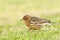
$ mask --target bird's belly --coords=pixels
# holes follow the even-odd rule
[[[35,29],[39,29],[41,28],[35,25],[30,25],[30,27],[28,28]]]

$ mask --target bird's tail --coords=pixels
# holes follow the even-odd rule
[[[51,22],[51,25],[56,26],[59,24],[56,22]]]
[[[57,22],[49,22],[55,24]]]

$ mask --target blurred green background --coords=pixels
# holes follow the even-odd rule
[[[59,32],[60,26],[60,0],[0,0],[0,40],[60,40],[60,30]],[[48,19],[54,22],[56,22],[56,24],[52,25],[49,29],[48,27],[43,30],[44,29],[38,30],[31,30],[31,31],[27,29],[26,24],[25,26],[23,19],[21,22],[21,18],[22,19],[24,15],[29,15],[43,18]],[[55,26],[54,27],[54,25],[55,25]]]

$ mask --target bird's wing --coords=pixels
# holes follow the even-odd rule
[[[42,25],[39,23],[40,19],[36,17],[32,17],[30,21],[30,25],[35,25],[39,27]]]
[[[40,18],[34,17],[33,16],[30,20],[30,24],[31,23],[35,24],[38,23],[39,19]]]
[[[39,27],[41,26],[50,25],[50,20],[40,18],[36,17],[32,17],[30,21],[30,25],[35,25]]]

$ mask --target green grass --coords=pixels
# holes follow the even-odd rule
[[[0,40],[60,40],[60,0],[0,0]],[[23,20],[20,20],[22,17],[23,16],[27,14],[32,15],[32,16],[36,16],[51,20],[52,22],[56,22],[56,23],[51,25],[51,27],[46,26],[48,27],[44,27],[39,30],[28,30],[28,29]]]
[[[15,24],[13,25],[8,24],[2,25],[0,27],[0,40],[60,40],[60,24],[56,24],[55,27],[52,23],[51,27],[42,27],[46,29],[34,30],[28,30],[28,29],[22,20],[17,20]],[[57,20],[58,22],[56,23],[59,23],[59,20]],[[55,21],[56,22],[55,18],[53,17]],[[51,18],[50,17],[50,19],[51,19]],[[56,17],[56,19],[57,19],[57,18]],[[53,20],[52,19],[52,21],[53,21]]]

